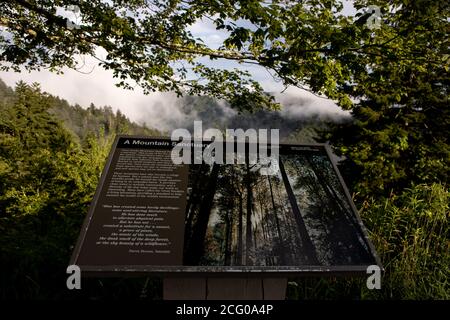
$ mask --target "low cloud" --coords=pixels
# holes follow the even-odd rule
[[[60,75],[47,71],[38,71],[28,72],[24,70],[20,73],[10,72],[0,72],[0,77],[10,86],[21,80],[29,83],[36,82],[40,83],[43,90],[66,100],[72,104],[77,104],[87,108],[92,102],[98,107],[108,105],[115,111],[119,110],[133,121],[140,123],[145,122],[147,126],[166,132],[179,127],[191,127],[194,120],[201,120],[201,115],[195,110],[186,105],[186,100],[181,100],[171,93],[152,93],[148,95],[144,95],[140,87],[136,87],[134,91],[117,88],[111,71],[105,70],[97,65],[97,61],[92,58],[86,57],[83,62],[82,73],[67,68],[63,69],[64,74]],[[323,116],[338,120],[349,116],[348,112],[343,111],[330,100],[317,97],[303,90],[296,88],[290,88],[281,94],[281,85],[272,80],[268,72],[260,68],[255,68],[251,71],[256,80],[260,81],[266,91],[274,92],[276,98],[283,106],[283,110],[279,113],[289,119],[299,119],[316,115]],[[222,122],[235,116],[236,112],[223,102],[217,102],[215,108],[218,116]]]
[[[331,100],[326,98],[318,97],[309,92],[298,88],[292,87],[287,89],[284,93],[275,93],[274,95],[276,99],[283,107],[280,113],[287,118],[305,118],[318,115],[317,116],[331,120],[338,121],[344,120],[350,118],[350,112],[344,110],[339,107]]]

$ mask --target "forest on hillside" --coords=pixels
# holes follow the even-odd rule
[[[258,171],[252,170],[255,165],[194,165],[190,166],[188,185],[188,197],[185,220],[184,265],[230,266],[328,266],[374,264],[374,262],[343,189],[324,150],[314,149],[293,154],[282,154],[279,159],[280,171],[275,175],[261,175]]]
[[[65,101],[42,92],[37,84],[29,85],[19,82],[14,90],[0,82],[0,295],[1,299],[60,297],[65,295],[60,284],[64,284],[65,270],[82,223],[91,201],[112,142],[116,134],[121,133],[156,135],[157,131],[141,127],[131,122],[121,112],[113,113],[111,108],[98,108],[94,106],[84,109],[79,106],[71,106]]]
[[[65,100],[59,97],[46,93],[42,93],[46,98],[47,108],[42,110],[47,111],[62,123],[65,129],[73,135],[78,142],[85,142],[89,135],[94,135],[98,137],[103,134],[106,137],[121,133],[140,135],[161,135],[157,130],[148,128],[142,125],[139,125],[129,120],[119,109],[115,113],[110,106],[97,107],[92,103],[88,106],[83,107],[77,104],[71,105]],[[15,92],[14,88],[8,87],[0,78],[0,102],[4,107],[8,106],[12,106],[17,102],[19,95]],[[24,83],[19,86],[24,86]]]

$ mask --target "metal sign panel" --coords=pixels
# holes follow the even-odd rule
[[[167,138],[155,138],[131,136],[118,136],[113,146],[70,263],[79,265],[84,274],[122,275],[128,273],[178,273],[203,274],[246,273],[279,275],[334,274],[365,274],[368,265],[380,264],[348,192],[326,145],[279,145],[279,169],[274,175],[263,175],[256,165],[247,160],[244,164],[185,164],[175,165],[171,159],[171,150],[176,143]]]

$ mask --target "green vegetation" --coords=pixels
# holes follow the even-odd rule
[[[429,185],[418,185],[411,189],[407,189],[398,196],[393,195],[384,202],[372,200],[364,205],[363,216],[366,224],[370,231],[371,237],[385,265],[386,273],[383,283],[383,291],[368,293],[368,297],[419,299],[450,299],[450,244],[449,240],[450,230],[448,221],[450,217],[450,191],[443,184],[431,184]]]
[[[0,298],[60,298],[69,294],[65,288],[65,271],[74,245],[94,192],[115,134],[122,131],[124,127],[131,128],[133,133],[151,134],[157,131],[138,127],[123,116],[113,114],[109,108],[98,109],[92,106],[87,110],[70,106],[64,101],[41,92],[38,85],[29,86],[20,82],[14,91],[2,85],[0,103],[0,269]],[[87,122],[91,124],[82,135],[77,136],[65,127],[80,128],[79,122]],[[53,115],[53,113],[78,115],[71,120],[64,123]],[[95,282],[93,291],[86,290],[88,296],[93,297],[103,288],[103,282]],[[106,120],[115,125],[104,126]],[[139,282],[139,292],[143,288]],[[56,113],[54,108],[60,108]]]
[[[9,103],[1,103],[0,132],[0,204],[1,234],[0,241],[1,279],[0,294],[1,298],[47,297],[59,282],[73,244],[98,180],[109,144],[105,139],[101,142],[92,137],[86,141],[86,149],[82,150],[73,137],[49,111],[51,99],[36,86],[29,86],[19,83]]]
[[[450,191],[440,183],[429,185],[419,185],[411,189],[407,189],[399,196],[392,195],[386,198],[371,199],[363,204],[362,217],[369,232],[370,237],[384,265],[385,271],[382,280],[382,290],[367,290],[364,279],[360,280],[336,279],[307,279],[289,283],[288,296],[292,299],[411,299],[419,300],[428,299],[450,299],[450,246],[449,237],[450,227],[448,221],[450,217]]]

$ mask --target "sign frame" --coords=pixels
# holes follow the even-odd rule
[[[217,277],[230,276],[234,278],[247,277],[265,277],[276,278],[322,276],[367,276],[367,265],[346,265],[324,266],[320,265],[314,266],[302,265],[292,266],[187,266],[181,265],[177,266],[137,265],[110,265],[106,266],[86,265],[79,265],[83,277],[108,277],[153,276],[166,275],[173,278],[200,277]],[[121,135],[116,135],[100,178],[88,212],[83,222],[82,227],[71,257],[69,264],[76,265],[96,208],[101,192],[104,187],[107,174],[110,168],[120,138],[137,139],[150,139],[172,141],[168,136],[161,136]],[[353,215],[360,229],[363,239],[374,262],[383,270],[381,262],[371,241],[357,209],[353,202],[349,191],[338,169],[329,144],[325,143],[280,143],[280,149],[284,147],[302,147],[323,148],[343,189],[345,197],[349,204]]]

